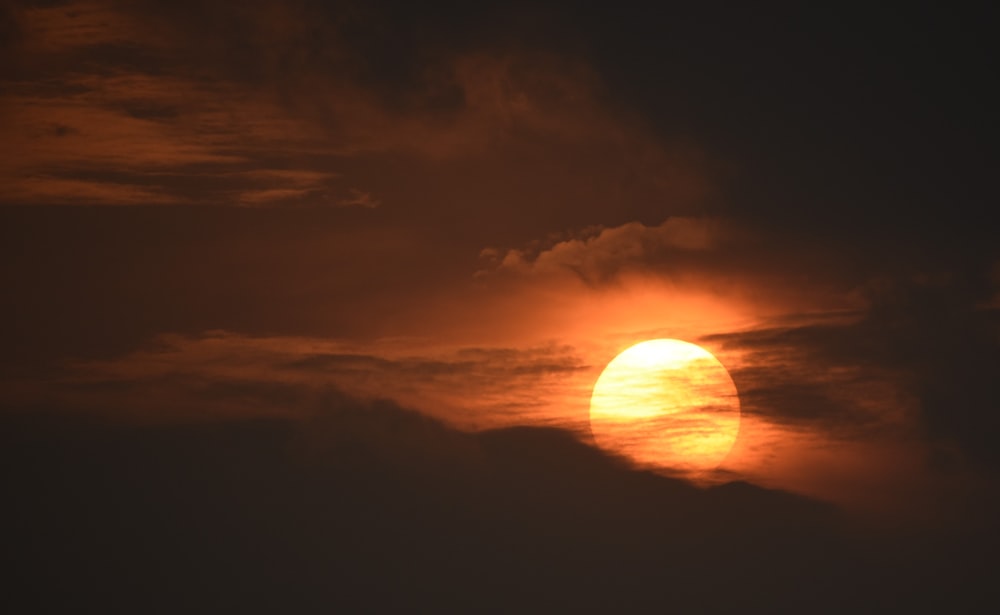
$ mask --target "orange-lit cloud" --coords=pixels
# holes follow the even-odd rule
[[[115,327],[149,319],[157,328],[65,364],[59,376],[8,384],[6,398],[114,414],[134,420],[176,421],[180,419],[309,414],[312,403],[331,388],[366,398],[388,398],[466,429],[528,425],[562,426],[589,442],[588,406],[592,387],[604,365],[623,349],[645,339],[668,337],[699,343],[714,353],[732,374],[744,409],[738,438],[719,475],[835,500],[862,509],[894,512],[936,492],[906,477],[939,450],[923,431],[927,404],[919,387],[940,382],[929,377],[915,385],[908,351],[903,357],[886,338],[902,322],[871,307],[901,301],[907,294],[888,288],[894,300],[844,296],[825,279],[794,289],[791,302],[781,282],[812,254],[803,252],[782,271],[768,253],[747,249],[761,239],[728,223],[631,224],[560,236],[519,248],[526,256],[517,268],[495,267],[476,277],[476,251],[467,251],[468,262],[454,264],[454,251],[435,252],[434,239],[413,231],[315,228],[308,216],[293,226],[270,224],[272,210],[226,211],[224,242],[215,234],[179,233],[167,252],[146,257],[123,237],[95,235],[87,241],[106,241],[118,253],[136,255],[129,267],[105,266],[104,279],[80,269],[83,287],[113,294],[88,308],[96,293],[83,293],[76,303],[81,318],[99,325],[114,306]],[[212,315],[223,310],[240,318],[241,328],[211,333]],[[587,282],[565,262],[614,273]],[[682,231],[717,227],[722,231],[677,236]],[[282,180],[309,182],[313,177],[292,175]],[[682,258],[683,272],[671,267]],[[136,308],[131,292],[144,301]]]
[[[514,50],[462,49],[440,58],[392,101],[376,85],[358,77],[358,63],[336,20],[312,14],[306,8],[265,3],[239,9],[226,5],[183,16],[164,7],[144,12],[114,3],[79,1],[20,11],[17,76],[6,80],[2,125],[7,147],[0,157],[1,201],[18,204],[83,203],[133,204],[306,205],[370,208],[385,200],[370,178],[392,185],[401,181],[391,156],[423,160],[456,178],[468,162],[502,173],[526,154],[566,156],[575,167],[611,170],[624,182],[643,178],[631,188],[614,188],[649,198],[670,198],[682,210],[707,190],[685,151],[669,152],[643,134],[641,123],[611,112],[598,102],[600,83],[582,62],[550,54]],[[248,39],[262,51],[238,66],[231,63],[231,47],[245,48]],[[319,49],[304,48],[303,38],[322,31]],[[38,178],[53,178],[45,187]]]
[[[147,186],[105,181],[99,182],[61,177],[43,176],[26,176],[0,190],[0,197],[13,202],[23,203],[35,201],[58,205],[100,202],[104,205],[132,205],[136,203],[155,204],[171,204],[179,202],[179,198],[168,193],[157,186]]]
[[[71,52],[81,48],[103,45],[122,44],[149,45],[151,31],[142,27],[142,21],[131,17],[107,0],[80,0],[66,3],[59,2],[48,6],[27,6],[18,13],[20,29],[24,32],[25,43],[32,51],[57,52]]]
[[[502,253],[494,249],[485,249],[481,255],[498,270],[541,274],[561,272],[572,272],[588,282],[606,281],[615,274],[628,267],[652,267],[667,258],[670,252],[704,251],[719,247],[730,231],[721,220],[707,218],[671,217],[656,227],[650,227],[638,222],[632,222],[618,227],[586,229],[576,236],[558,241],[551,245],[536,247],[532,250],[512,249]]]
[[[327,391],[336,390],[367,399],[390,399],[467,430],[523,425],[549,425],[565,428],[590,442],[588,411],[591,390],[605,364],[623,348],[643,339],[671,337],[695,341],[712,350],[733,374],[744,411],[736,446],[723,464],[720,477],[737,477],[774,487],[791,489],[860,509],[880,511],[901,498],[894,486],[924,455],[916,402],[902,373],[865,367],[862,358],[841,354],[833,342],[856,336],[856,319],[821,319],[810,325],[725,331],[734,320],[716,317],[692,304],[702,320],[664,320],[662,308],[671,302],[671,294],[659,294],[651,287],[643,323],[634,319],[636,291],[615,290],[620,306],[583,284],[575,301],[591,302],[591,312],[554,310],[552,324],[512,330],[512,325],[552,307],[539,304],[521,313],[506,312],[506,323],[482,314],[477,327],[455,308],[439,322],[425,322],[421,335],[364,340],[293,336],[252,336],[218,331],[195,336],[167,335],[136,351],[109,360],[76,362],[61,380],[19,388],[20,396],[151,422],[248,416],[304,416]],[[907,483],[905,489],[921,493],[920,485]],[[851,482],[864,469],[865,482]],[[876,458],[882,459],[878,471],[870,466]]]
[[[586,421],[585,415],[573,418],[558,408],[569,399],[578,409],[592,369],[571,346],[550,344],[523,348],[435,346],[422,339],[386,339],[371,343],[303,337],[253,337],[215,330],[199,336],[164,335],[143,349],[113,360],[76,363],[71,378],[44,394],[57,401],[78,403],[131,420],[156,422],[255,415],[296,416],[309,409],[307,402],[331,389],[370,399],[388,398],[423,411],[464,429],[492,428],[517,424],[557,425],[578,431]]]

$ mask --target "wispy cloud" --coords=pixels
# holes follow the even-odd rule
[[[339,206],[348,207],[377,208],[381,203],[369,193],[355,188],[349,189],[349,196],[340,199],[336,202]]]
[[[116,44],[151,44],[150,33],[141,22],[115,6],[113,2],[102,0],[78,0],[70,2],[57,2],[21,8],[18,15],[20,28],[27,33],[27,43],[32,50],[42,50],[48,52],[72,52],[79,49]]]
[[[0,154],[0,202],[24,204],[67,203],[118,204],[170,203],[274,206],[283,204],[375,208],[386,198],[370,177],[390,185],[399,157],[458,166],[473,158],[491,170],[523,160],[525,143],[536,152],[562,152],[602,168],[651,198],[672,197],[678,202],[697,197],[705,188],[683,156],[671,154],[647,137],[638,122],[623,119],[600,105],[598,81],[584,63],[550,54],[468,46],[442,54],[403,83],[389,85],[370,75],[358,42],[343,34],[345,18],[311,6],[268,2],[175,10],[168,6],[78,0],[45,6],[24,6],[18,12],[14,69],[5,80],[1,128],[5,136],[4,154]],[[648,170],[637,184],[637,168]]]
[[[72,375],[48,389],[75,404],[113,406],[136,416],[175,421],[181,408],[208,416],[285,415],[297,406],[291,403],[333,388],[364,398],[386,398],[431,412],[454,424],[470,429],[515,424],[555,424],[566,417],[550,413],[551,406],[560,404],[578,385],[579,377],[593,370],[570,346],[551,345],[523,348],[485,347],[429,348],[424,341],[390,340],[365,345],[328,339],[293,337],[254,337],[218,331],[196,336],[164,335],[146,348],[112,360],[80,362],[73,365]]]

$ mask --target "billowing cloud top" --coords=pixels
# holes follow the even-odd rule
[[[641,267],[655,267],[679,252],[695,252],[716,249],[732,234],[721,220],[708,218],[672,217],[657,226],[651,227],[638,222],[631,222],[615,228],[592,227],[545,244],[539,243],[524,249],[513,249],[503,252],[493,249],[485,249],[480,255],[498,271],[505,271],[540,274],[570,271],[589,282],[606,281],[622,269]]]

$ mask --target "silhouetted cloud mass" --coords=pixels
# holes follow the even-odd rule
[[[987,585],[987,558],[996,542],[978,544],[958,562],[950,556],[970,546],[962,531],[911,537],[902,532],[871,535],[850,523],[828,504],[739,482],[704,489],[630,467],[556,429],[522,427],[467,434],[387,402],[362,403],[330,391],[305,421],[275,419],[149,427],[111,424],[58,412],[5,413],[2,434],[8,502],[4,515],[12,539],[4,552],[9,578],[5,600],[22,612],[96,610],[104,612],[242,612],[441,609],[497,612],[566,610],[727,611],[754,609],[825,612],[971,603]]]

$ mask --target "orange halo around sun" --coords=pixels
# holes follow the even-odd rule
[[[657,339],[641,342],[623,351],[608,364],[594,385],[590,408],[591,430],[598,445],[611,452],[621,454],[641,465],[686,472],[702,472],[714,469],[722,463],[735,443],[740,423],[740,406],[736,387],[727,370],[717,358],[700,346],[675,339]]]

